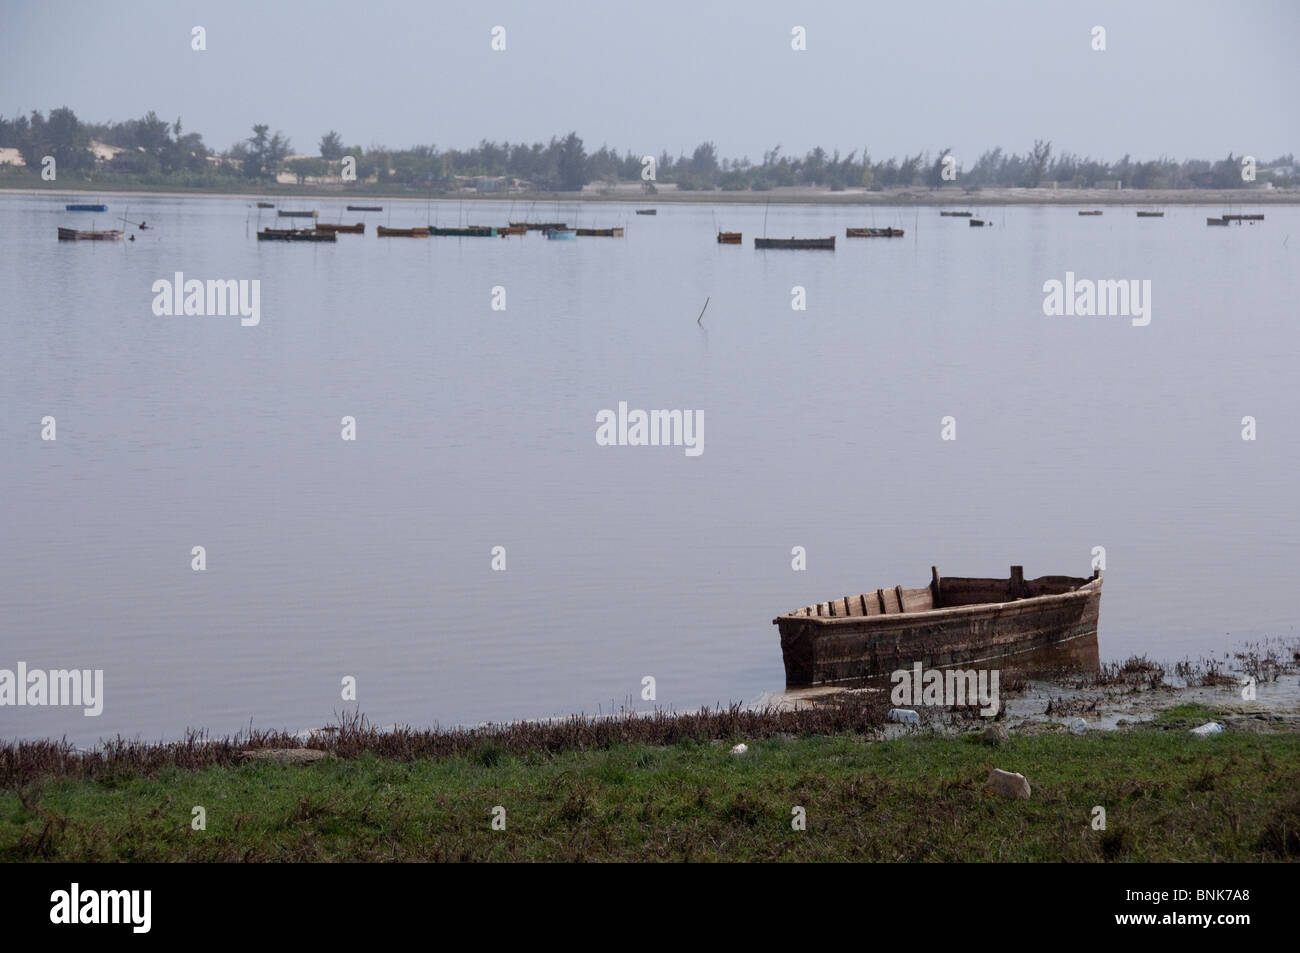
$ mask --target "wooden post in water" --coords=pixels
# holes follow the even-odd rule
[[[937,609],[941,607],[941,580],[936,566],[932,566],[932,581],[931,583],[933,608]]]
[[[1011,599],[1017,599],[1023,597],[1025,589],[1023,567],[1012,565],[1010,569],[1009,594]]]

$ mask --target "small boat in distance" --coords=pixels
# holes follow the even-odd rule
[[[624,237],[624,227],[612,227],[603,229],[589,228],[580,228],[574,229],[579,237]]]
[[[1076,213],[1080,216],[1101,216],[1104,212],[1101,210],[1081,210]]]
[[[567,229],[567,223],[551,222],[540,222],[536,223],[516,222],[509,222],[511,228],[521,227],[526,231],[546,231],[552,229]]]
[[[264,228],[256,234],[259,241],[314,242],[337,242],[337,233],[315,229],[278,229]]]
[[[956,211],[942,210],[938,213],[943,217],[961,217],[970,218],[973,213],[969,211]]]
[[[890,228],[846,228],[846,237],[851,238],[890,237],[903,237],[905,230]]]
[[[364,223],[358,223],[351,225],[342,224],[320,223],[318,222],[315,226],[317,230],[338,233],[363,234],[365,227]]]
[[[498,234],[504,237],[512,235],[526,235],[528,228],[523,224],[516,224],[512,223],[502,227],[497,227]]]
[[[1099,570],[1090,577],[1045,576],[1026,581],[1022,566],[1011,566],[1010,579],[951,577],[942,579],[934,566],[930,586],[908,589],[897,586],[802,607],[772,620],[779,628],[787,687],[812,686],[880,677],[921,664],[925,669],[944,668],[993,660],[1080,638],[1096,637],[1102,584]]]
[[[420,237],[425,238],[429,237],[430,233],[428,226],[410,228],[393,228],[382,226],[377,226],[376,231],[377,237]]]
[[[317,214],[316,210],[306,211],[290,211],[281,209],[277,211],[277,217],[308,218],[314,218]]]
[[[826,238],[804,239],[792,238],[787,239],[765,238],[755,238],[755,249],[810,249],[835,250],[835,236]]]
[[[274,203],[266,202],[260,202],[260,201],[256,203],[256,207],[270,209],[275,207]]]
[[[738,245],[742,244],[742,232],[733,232],[719,231],[717,234],[717,242],[720,244],[731,244]]]
[[[89,212],[106,212],[109,207],[105,204],[68,204],[64,206],[66,211]]]
[[[984,220],[971,218],[968,223],[970,227],[983,227],[987,224]]]
[[[112,241],[121,240],[123,236],[122,230],[79,230],[62,227],[58,227],[58,240],[65,241],[85,240],[90,241]]]
[[[376,212],[384,210],[382,206],[347,205],[345,210],[352,211],[364,211],[368,212],[372,211]]]
[[[657,209],[652,208],[650,209],[636,209],[634,214],[641,215],[657,215]]]
[[[576,239],[578,233],[573,229],[549,229],[544,232],[547,239],[558,240],[569,240]]]
[[[1207,226],[1227,226],[1230,221],[1226,218],[1219,218],[1207,217],[1206,222]]]
[[[1138,218],[1153,218],[1164,217],[1164,211],[1142,211],[1140,210],[1135,213]]]
[[[1251,222],[1264,220],[1264,214],[1225,214],[1222,216],[1225,221],[1231,221],[1240,222],[1244,221]]]
[[[456,227],[446,227],[428,226],[429,234],[435,236],[468,237],[498,237],[495,227],[476,226]]]

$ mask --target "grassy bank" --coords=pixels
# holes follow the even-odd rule
[[[975,733],[953,736],[923,734],[880,742],[856,731],[746,738],[748,753],[730,755],[730,741],[687,737],[667,745],[628,741],[558,750],[516,750],[486,736],[451,754],[395,758],[366,750],[302,765],[234,760],[188,768],[166,763],[139,770],[72,771],[12,785],[0,797],[0,858],[7,860],[507,860],[1250,861],[1300,858],[1300,733],[1230,732],[1203,739],[1185,731],[1210,713],[1188,706],[1164,714],[1156,723],[1127,731],[1018,735],[990,748]],[[1029,801],[1009,801],[982,790],[991,767],[1021,772],[1034,788]],[[1090,823],[1097,804],[1106,809],[1107,830],[1094,830]],[[190,827],[195,805],[206,808],[206,831]],[[505,807],[506,830],[492,830],[492,809]],[[806,810],[807,830],[790,826],[795,805]]]

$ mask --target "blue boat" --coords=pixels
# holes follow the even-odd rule
[[[568,229],[549,229],[545,231],[546,238],[554,240],[569,240],[576,239],[577,235],[576,230]]]
[[[99,212],[107,212],[108,206],[104,204],[68,204],[64,206],[66,211]]]

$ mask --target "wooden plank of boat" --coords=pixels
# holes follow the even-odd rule
[[[122,239],[124,233],[120,230],[79,230],[62,227],[58,227],[58,240],[63,241],[83,240],[92,241],[114,241]]]
[[[742,232],[731,232],[719,231],[717,237],[717,242],[721,244],[731,244],[738,245],[742,244]]]
[[[1230,221],[1226,218],[1218,218],[1208,217],[1206,221],[1208,226],[1227,226]]]
[[[1099,216],[1103,214],[1103,210],[1093,210],[1087,211],[1081,210],[1077,212],[1079,216]]]
[[[635,214],[640,215],[657,215],[657,209],[639,209],[635,210]]]
[[[314,218],[318,213],[314,210],[306,211],[302,210],[294,211],[280,209],[276,211],[278,217],[308,218]]]
[[[496,237],[497,233],[495,227],[477,226],[455,227],[445,227],[429,226],[429,235],[440,236],[467,237]]]
[[[316,229],[322,231],[341,233],[360,234],[364,234],[365,227],[364,223],[357,223],[352,225],[325,223],[317,223]]]
[[[376,231],[377,237],[422,237],[427,238],[430,234],[428,227],[402,228],[393,228],[382,226],[377,226]]]
[[[812,249],[835,250],[835,236],[827,238],[805,239],[792,238],[786,239],[755,238],[755,249]]]
[[[1139,211],[1136,212],[1136,216],[1140,218],[1154,218],[1163,217],[1165,213],[1164,212],[1150,211]]]
[[[351,205],[347,205],[345,210],[352,211],[357,211],[376,212],[384,210],[382,206]]]
[[[869,227],[865,228],[846,228],[846,237],[853,238],[886,237],[902,237],[904,234],[904,230],[891,228],[876,228]]]
[[[318,229],[278,229],[264,228],[256,234],[259,241],[317,242],[337,242],[337,233]]]
[[[944,217],[961,217],[970,218],[973,213],[969,211],[949,211],[941,210],[939,214]]]
[[[927,669],[965,665],[1036,650],[1065,641],[1096,636],[1102,584],[1100,571],[1089,577],[1046,576],[1026,581],[1022,567],[1012,567],[1009,579],[943,577],[933,567],[931,585],[913,589],[895,587],[793,610],[772,620],[779,630],[788,687],[823,685],[885,676],[918,662]]]
[[[549,229],[544,232],[547,239],[558,240],[569,240],[576,239],[577,235],[576,230],[570,229]]]
[[[65,211],[91,212],[106,212],[109,207],[105,204],[65,204]]]
[[[623,237],[625,231],[621,226],[601,229],[593,228],[580,228],[574,229],[579,237]]]
[[[274,203],[264,202],[256,202],[257,208],[267,208],[265,209],[275,208]]]

